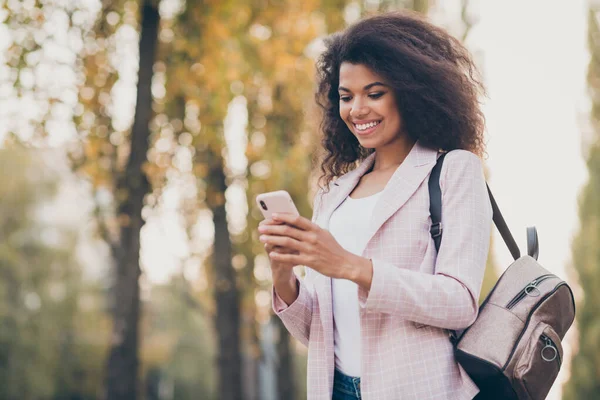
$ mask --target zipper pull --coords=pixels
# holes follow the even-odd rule
[[[541,338],[545,343],[545,345],[542,349],[541,352],[541,356],[544,361],[550,362],[554,361],[557,357],[558,355],[558,351],[554,345],[554,344],[550,338],[543,334],[542,333]],[[551,350],[546,350],[549,349]]]
[[[536,297],[540,296],[541,292],[539,290],[536,286],[536,282],[535,280],[533,281],[525,287],[524,291],[526,295],[534,297]]]

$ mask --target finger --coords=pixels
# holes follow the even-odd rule
[[[275,222],[270,218],[265,218],[259,222],[259,226],[272,224]]]
[[[287,249],[279,246],[275,246],[271,244],[266,244],[265,242],[265,249],[267,253],[269,253],[273,251],[283,252]],[[282,251],[283,249],[284,251]]]
[[[296,250],[291,249],[279,246],[275,246],[273,250],[274,251],[278,253],[285,254],[298,254],[300,253]]]
[[[279,246],[287,248],[292,250],[299,251],[305,247],[303,243],[295,239],[289,237],[281,236],[261,235],[259,238],[261,242],[269,244],[275,246]]]
[[[275,221],[272,219],[268,218],[259,222],[259,226],[272,225],[280,225],[285,223],[281,221]]]
[[[269,255],[272,260],[283,263],[287,263],[295,265],[305,265],[305,259],[304,257],[300,255],[290,254],[285,254],[274,252],[269,253]]]
[[[272,246],[272,248],[279,247],[285,248],[289,250],[295,251],[299,251],[302,244],[298,241],[294,239],[288,237],[280,236],[262,235],[258,238],[261,242]]]
[[[265,244],[265,249],[267,253],[269,253],[273,251],[280,253],[287,254],[299,254],[299,252],[295,250],[280,246],[274,246],[269,244]]]
[[[297,227],[299,229],[308,231],[309,230],[314,230],[320,227],[313,223],[309,220],[301,216],[291,214],[287,213],[274,213],[271,218],[275,221],[282,221],[287,224]]]
[[[308,242],[311,234],[303,230],[297,228],[293,226],[286,224],[280,225],[268,225],[262,226],[258,229],[261,234],[266,235],[284,236],[292,238],[302,242]]]

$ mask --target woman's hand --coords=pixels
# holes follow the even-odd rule
[[[273,281],[289,281],[293,276],[293,268],[296,264],[290,262],[286,262],[272,258],[271,254],[275,253],[284,254],[293,254],[294,250],[287,249],[273,244],[265,243],[264,247],[270,259]],[[283,224],[283,222],[270,219],[265,219],[259,223],[259,232],[261,232],[263,227],[270,226],[279,226]]]
[[[289,306],[295,301],[298,296],[298,290],[295,275],[293,271],[294,264],[292,263],[275,260],[270,255],[275,252],[283,254],[290,253],[294,251],[265,243],[265,249],[269,255],[271,268],[272,280],[276,292],[283,301]],[[265,219],[259,223],[259,232],[262,226],[280,225],[284,222],[277,222],[270,219]]]
[[[305,265],[326,276],[357,281],[360,270],[365,266],[364,259],[370,265],[370,261],[361,257],[356,256],[342,248],[329,232],[321,228],[304,217],[287,214],[272,215],[273,221],[278,224],[261,224],[258,229],[261,235],[260,240],[268,246],[274,246],[269,254],[271,260],[287,265]]]

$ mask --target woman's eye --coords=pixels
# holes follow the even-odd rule
[[[351,101],[349,100],[352,99],[348,96],[341,96],[340,99],[340,101],[345,102]]]
[[[378,93],[373,93],[369,94],[369,97],[373,99],[376,99],[381,97],[382,95],[383,97],[384,92],[376,92]]]

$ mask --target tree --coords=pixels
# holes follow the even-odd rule
[[[583,295],[577,306],[576,320],[578,335],[578,347],[571,363],[571,376],[564,390],[564,399],[591,399],[600,397],[600,319],[597,312],[600,302],[600,295],[598,291],[600,284],[600,96],[600,28],[598,22],[598,14],[600,10],[597,5],[590,4],[588,14],[588,40],[591,56],[587,78],[589,91],[592,103],[591,114],[591,135],[587,152],[588,181],[580,196],[579,203],[579,212],[580,224],[579,231],[572,244],[572,262],[578,276]]]
[[[136,394],[138,362],[139,276],[139,235],[143,222],[141,214],[144,198],[150,189],[143,167],[147,157],[150,136],[149,123],[153,113],[150,88],[160,18],[157,3],[149,0],[142,2],[137,97],[133,126],[130,135],[127,128],[119,130],[113,128],[115,109],[111,110],[111,93],[118,78],[118,62],[115,58],[115,50],[119,45],[116,36],[123,25],[136,24],[137,4],[130,1],[104,1],[94,27],[86,26],[86,14],[73,5],[50,1],[43,4],[36,1],[21,5],[17,2],[10,3],[9,24],[13,30],[23,32],[26,39],[12,46],[11,66],[17,72],[14,86],[18,89],[17,95],[23,97],[33,94],[44,99],[48,110],[53,110],[58,102],[68,104],[61,93],[44,97],[45,90],[26,84],[27,71],[37,66],[37,52],[53,39],[49,20],[54,14],[65,17],[68,31],[75,40],[82,39],[81,52],[73,57],[78,67],[76,81],[83,86],[79,92],[79,104],[73,106],[75,127],[80,136],[81,146],[72,146],[73,167],[91,180],[97,192],[107,191],[113,200],[108,206],[98,206],[96,215],[102,236],[111,246],[116,269],[112,305],[114,324],[110,355],[106,365],[107,385],[106,395],[112,399],[135,399]],[[47,135],[47,127],[52,112],[33,122],[35,136],[24,139],[28,142],[43,145]],[[24,132],[12,132],[20,140]]]
[[[141,5],[141,25],[139,45],[139,64],[136,103],[134,121],[130,136],[130,148],[125,169],[117,181],[116,190],[118,200],[117,215],[121,222],[120,227],[119,243],[112,246],[116,265],[116,275],[114,291],[113,324],[113,332],[106,372],[106,395],[108,399],[134,400],[137,396],[137,381],[139,364],[138,351],[140,304],[139,284],[140,268],[139,263],[140,241],[140,232],[143,225],[142,210],[144,203],[144,198],[150,191],[149,183],[142,166],[147,160],[150,133],[149,124],[153,113],[151,87],[160,19],[157,3],[147,0]]]
[[[230,102],[234,96],[231,87],[239,78],[245,67],[236,38],[245,26],[252,11],[247,4],[225,1],[208,5],[203,2],[189,0],[173,21],[171,28],[174,33],[172,40],[164,46],[165,86],[166,95],[161,108],[173,134],[190,147],[194,155],[194,165],[193,172],[202,188],[197,208],[207,208],[212,214],[214,233],[212,257],[207,263],[210,268],[209,278],[211,282],[209,289],[213,297],[209,309],[213,310],[217,341],[217,398],[225,400],[234,400],[242,398],[242,360],[240,342],[240,301],[238,277],[232,264],[233,247],[228,224],[225,194],[229,185],[224,154],[226,147],[223,122]],[[187,219],[189,224],[197,223],[192,212]]]

